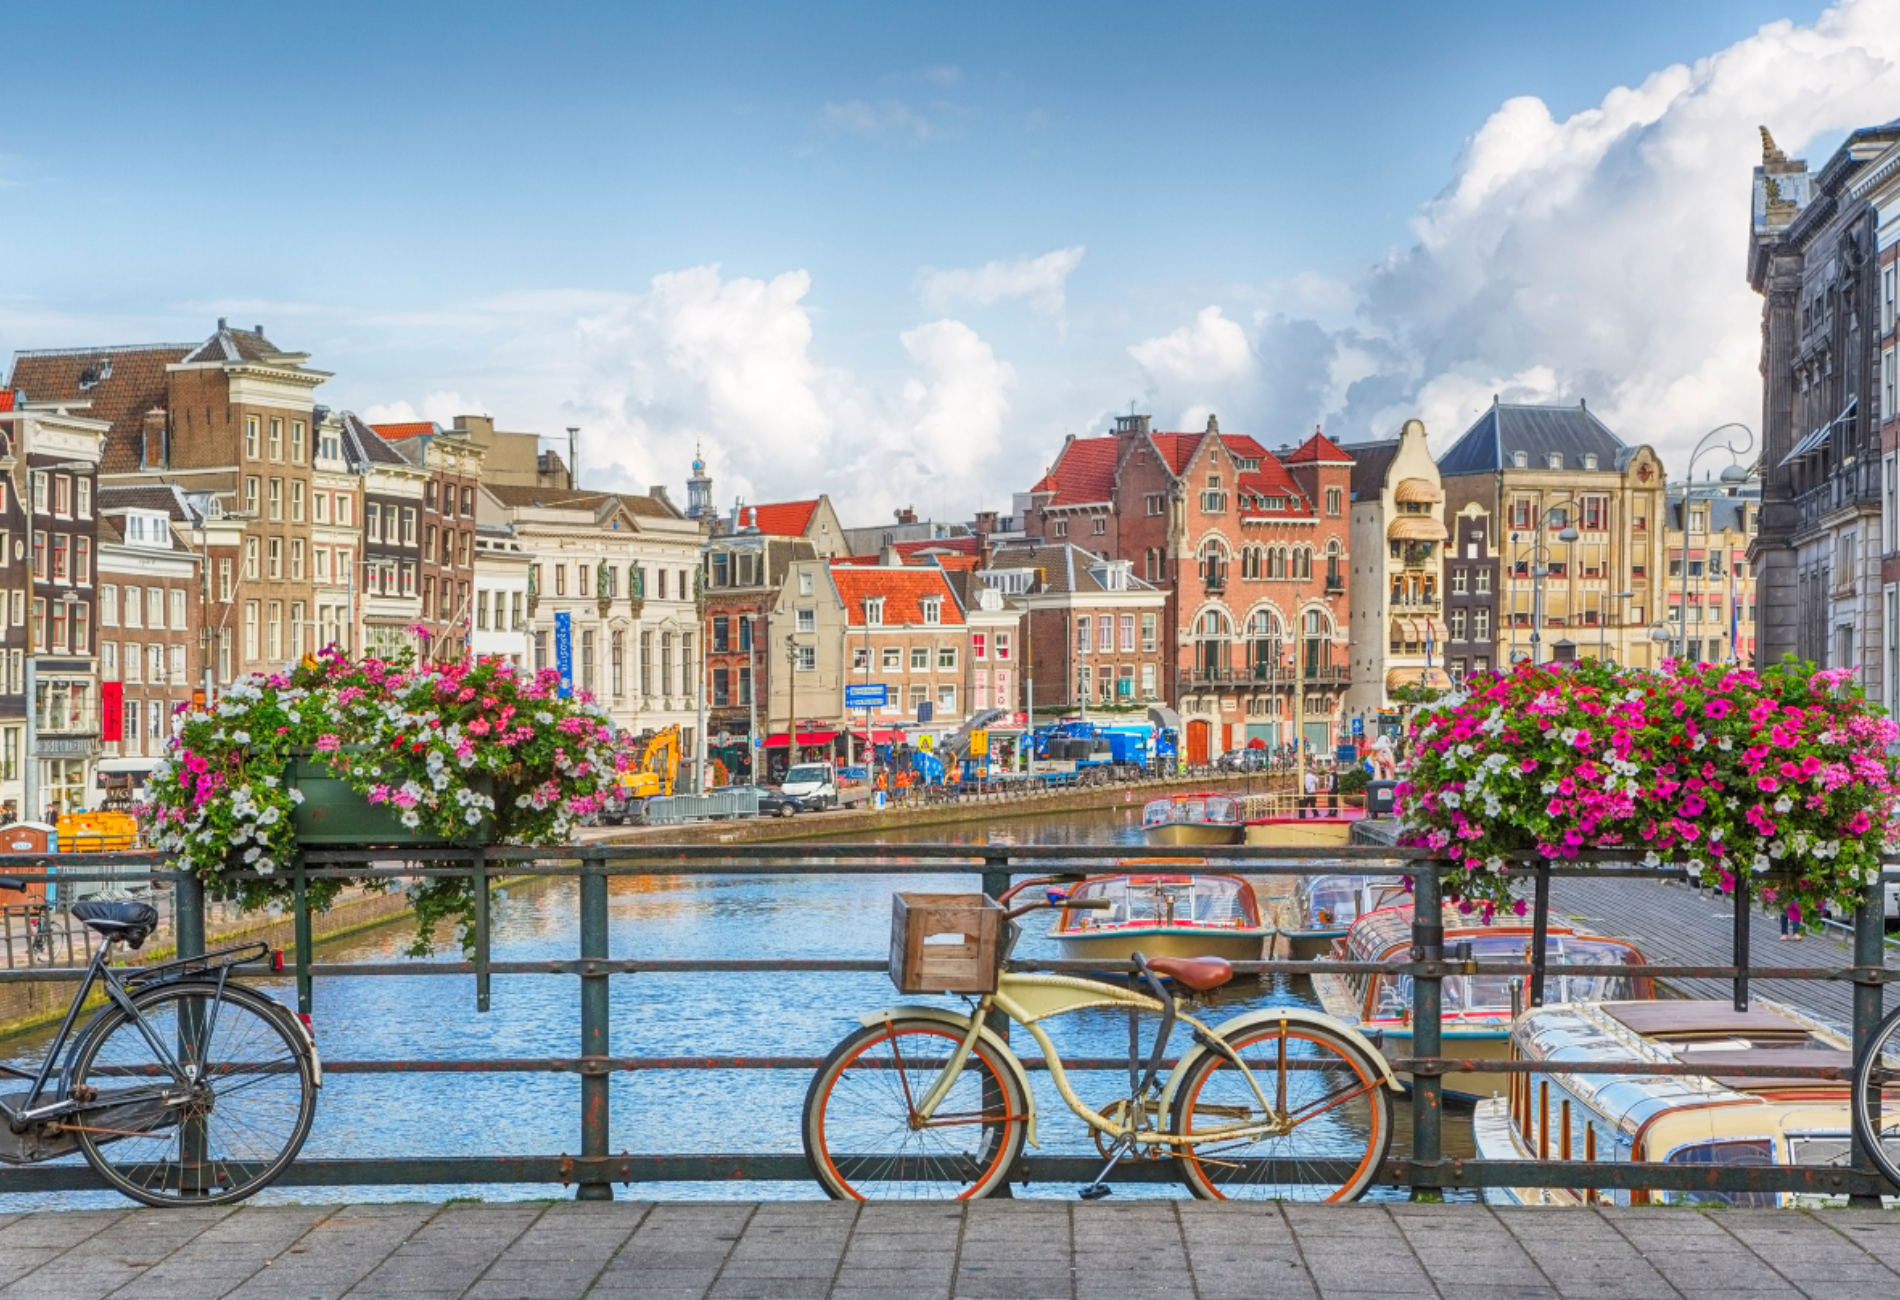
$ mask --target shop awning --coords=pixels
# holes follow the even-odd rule
[[[1396,486],[1394,496],[1396,502],[1400,504],[1434,504],[1444,499],[1443,492],[1428,480],[1415,477],[1404,479]]]
[[[1447,673],[1439,668],[1410,667],[1390,669],[1386,675],[1386,687],[1388,691],[1402,686],[1421,685],[1435,689],[1449,689],[1452,683]]]
[[[901,743],[905,733],[897,729],[874,729],[871,734],[871,742],[876,744]],[[860,742],[865,741],[865,733],[860,730],[852,733],[853,737]]]
[[[826,746],[836,740],[840,733],[836,731],[798,732],[797,741],[798,747],[809,747]],[[787,733],[776,733],[768,736],[763,743],[764,748],[786,748],[788,744]]]
[[[1396,517],[1387,529],[1387,539],[1405,541],[1444,541],[1447,536],[1445,526],[1434,518],[1414,515]]]

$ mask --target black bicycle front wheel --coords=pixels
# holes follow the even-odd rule
[[[1887,1015],[1876,1028],[1868,1049],[1855,1069],[1851,1100],[1854,1128],[1863,1148],[1890,1183],[1900,1190],[1900,1008]]]
[[[154,1206],[227,1204],[245,1199],[273,1182],[300,1152],[314,1118],[317,1086],[315,1063],[307,1041],[280,1003],[244,987],[195,982],[160,986],[133,996],[133,1015],[115,1006],[95,1020],[74,1053],[67,1095],[87,1105],[69,1124],[87,1161],[110,1185],[132,1199]]]

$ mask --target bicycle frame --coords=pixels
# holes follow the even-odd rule
[[[940,1075],[914,1109],[919,1122],[928,1122],[949,1092],[982,1033],[987,1014],[994,1008],[1025,1028],[1041,1049],[1054,1085],[1069,1108],[1090,1127],[1116,1140],[1130,1139],[1139,1145],[1181,1146],[1253,1136],[1274,1131],[1276,1120],[1236,1126],[1190,1135],[1179,1135],[1139,1128],[1132,1117],[1124,1122],[1111,1120],[1083,1102],[1070,1082],[1058,1052],[1039,1022],[1088,1008],[1106,1006],[1161,1013],[1167,1010],[1159,1000],[1145,994],[1100,982],[1067,976],[1003,972],[996,992],[982,996],[969,1018],[969,1028]],[[1271,1117],[1274,1108],[1250,1070],[1236,1054],[1230,1058],[1245,1077],[1263,1111]],[[1208,1042],[1225,1043],[1211,1027],[1181,1010],[1177,999],[1174,1015]],[[1178,1063],[1163,1090],[1163,1097],[1171,1096]]]
[[[167,1087],[188,1076],[168,1045],[152,1032],[134,1006],[133,993],[191,974],[193,966],[205,967],[197,973],[211,977],[213,969],[204,963],[229,953],[252,950],[250,944],[201,957],[183,959],[155,967],[134,969],[122,976],[106,963],[115,941],[107,937],[95,953],[73,999],[20,1106],[16,1107],[0,1097],[0,1118],[14,1128],[78,1113],[94,1103],[80,1103],[65,1095],[63,1059],[67,1056],[79,1017],[95,984],[102,986],[109,1002],[126,1015],[171,1074],[171,1080],[153,1086],[160,1096]],[[203,1040],[209,1042],[216,1029],[216,1019],[233,960],[214,967],[218,996],[211,1001],[211,1019],[203,1028]],[[35,1105],[46,1091],[57,1067],[63,1076],[57,1099],[45,1105]],[[139,1099],[139,1089],[113,1096],[112,1105]],[[102,1008],[79,1030],[80,1034],[108,1010]],[[256,944],[256,958],[268,952],[266,945]],[[25,1071],[16,1071],[20,1077],[29,1077]]]

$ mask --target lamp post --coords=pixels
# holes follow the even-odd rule
[[[788,704],[789,712],[787,740],[788,754],[787,772],[797,764],[800,758],[797,731],[796,691],[798,646],[794,635],[788,634],[785,641],[788,666]]]
[[[1683,535],[1681,580],[1679,586],[1681,597],[1678,625],[1680,630],[1679,653],[1686,658],[1689,561],[1690,506],[1693,495],[1695,463],[1704,452],[1712,449],[1710,441],[1729,429],[1738,429],[1747,435],[1747,440],[1739,448],[1732,442],[1721,443],[1721,448],[1730,454],[1733,463],[1721,471],[1720,478],[1724,484],[1746,481],[1748,472],[1741,462],[1741,457],[1754,449],[1754,436],[1751,428],[1739,422],[1730,422],[1718,426],[1703,435],[1691,453],[1683,486],[1682,513],[1682,527]]]
[[[758,685],[757,676],[757,612],[746,614],[743,625],[746,630],[748,661],[747,696],[748,712],[748,777],[756,784],[761,777],[756,767],[762,758],[762,744],[758,729],[757,702]]]

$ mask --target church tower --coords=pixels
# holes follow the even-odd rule
[[[715,512],[712,500],[712,479],[706,475],[706,467],[701,450],[696,445],[696,453],[692,463],[692,476],[688,481],[688,502],[685,512],[687,518],[702,522],[709,521],[714,517]]]

